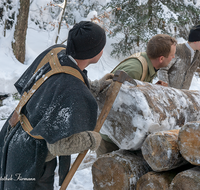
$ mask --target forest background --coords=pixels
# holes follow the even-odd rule
[[[28,1],[22,0],[1,0],[0,5],[0,39],[10,36],[14,54],[18,61],[22,63],[26,63],[26,38],[27,28],[31,27],[40,31],[44,31],[48,32],[55,31],[54,36],[49,39],[51,41],[49,45],[52,45],[58,43],[63,43],[67,38],[67,31],[64,39],[59,38],[61,31],[66,28],[69,29],[76,23],[87,18],[95,22],[98,22],[106,31],[108,37],[117,39],[115,43],[112,44],[111,56],[120,57],[130,55],[135,52],[145,50],[148,40],[153,36],[159,33],[163,33],[168,34],[176,38],[182,38],[187,40],[188,34],[191,27],[200,23],[200,0],[180,0],[176,1],[172,0],[103,0],[99,1],[91,0],[32,0]]]

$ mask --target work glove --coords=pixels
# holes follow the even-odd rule
[[[107,87],[112,83],[112,79],[114,76],[114,74],[110,73],[106,74],[105,76],[98,80],[93,81],[89,80],[90,85],[90,89],[94,97],[97,97],[100,92]]]
[[[100,92],[112,83],[112,80],[114,76],[114,74],[110,73],[107,74],[103,76],[105,77],[102,77],[99,81],[100,88]]]
[[[70,136],[70,137],[65,138],[58,141],[53,144],[51,144],[47,143],[47,146],[50,153],[55,156],[60,156],[69,155],[79,153],[85,152],[84,151],[89,149],[93,151],[97,150],[100,145],[101,141],[101,136],[98,132],[92,131],[84,131]]]

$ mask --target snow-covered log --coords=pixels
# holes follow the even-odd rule
[[[186,160],[191,163],[191,164],[200,166],[200,121],[193,121],[195,122],[190,122],[184,125],[180,130],[178,137],[178,144],[180,151],[181,154],[185,159]]]
[[[149,83],[142,82],[135,79],[138,85],[136,86],[128,82],[124,82],[109,114],[101,130],[101,133],[106,134],[110,137],[110,139],[122,149],[129,149],[136,150],[141,148],[142,144],[146,137],[149,133],[167,130],[176,129],[183,126],[187,122],[200,120],[200,91],[182,90]],[[106,93],[106,89],[97,97],[97,101],[99,106],[99,111],[101,111],[105,99]]]
[[[185,171],[181,172],[175,176],[171,183],[170,188],[170,190],[199,190],[200,188],[200,169],[199,167],[196,167],[189,169]]]
[[[121,190],[134,189],[136,188],[136,184],[139,178],[151,170],[147,163],[145,161],[142,156],[141,151],[136,151],[132,152],[125,150],[120,150],[100,156],[96,161],[95,161],[92,167],[92,174],[93,178],[94,190],[107,190],[105,189],[113,190],[117,190],[117,189]]]
[[[173,129],[175,130],[164,131],[153,133],[149,135],[148,136],[145,140],[141,148],[144,158],[150,166],[154,171],[167,171],[188,163],[181,155],[178,146],[178,138],[179,130]]]

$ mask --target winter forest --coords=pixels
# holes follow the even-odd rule
[[[136,52],[140,52],[145,51],[147,43],[152,36],[163,33],[175,37],[179,43],[186,42],[191,27],[200,24],[200,0],[96,0],[0,0],[0,130],[6,120],[18,104],[20,98],[14,86],[14,84],[37,56],[40,53],[52,45],[57,44],[66,44],[68,32],[74,24],[84,20],[95,22],[105,29],[107,40],[103,56],[97,64],[88,67],[89,74],[89,78],[93,80],[101,78],[105,74],[110,72],[120,61]],[[102,185],[99,189],[93,184],[92,177],[92,164],[96,161],[96,156],[95,152],[89,152],[70,183],[68,190],[91,190],[96,188],[96,190],[104,189]],[[200,90],[200,84],[199,73],[195,72],[190,90]],[[127,172],[128,180],[128,187],[124,185],[124,189],[134,189],[133,184],[135,184],[137,179]],[[177,100],[176,105],[184,107],[187,102],[179,93],[180,99]],[[134,140],[140,143],[146,129],[146,128],[137,132],[138,137]],[[59,190],[57,170],[56,171],[54,190]],[[124,157],[121,157],[122,153],[120,152],[113,156],[119,161],[124,161]],[[150,171],[148,165],[143,165],[140,170]],[[130,160],[126,162],[127,169],[135,160]],[[120,96],[114,105],[117,109],[120,101]],[[177,162],[184,162],[177,153]],[[104,161],[98,163],[106,170],[108,166],[103,166]],[[169,123],[173,124],[174,120],[168,116]],[[123,153],[125,158],[130,157],[129,153]],[[141,124],[137,116],[133,120]],[[77,155],[72,155],[72,164],[75,159]],[[127,93],[126,84],[122,93]],[[115,163],[111,161],[110,165],[114,167]],[[130,166],[129,170],[133,171],[134,167]],[[171,176],[170,172],[163,175]],[[143,159],[137,162],[143,164]],[[154,172],[155,178],[160,178]],[[162,89],[155,89],[161,92],[162,95]],[[171,152],[168,149],[168,157]],[[146,104],[142,102],[141,107]],[[155,95],[155,99],[160,97]],[[109,178],[106,174],[104,178]],[[125,176],[119,176],[120,179]],[[179,129],[177,126],[173,128]]]
[[[168,0],[135,0],[131,1],[119,0],[104,0],[100,1],[88,0],[82,0],[78,1],[74,0],[70,1],[60,0],[49,1],[45,0],[41,1],[35,0],[26,1],[10,0],[2,0],[0,3],[0,32],[1,38],[5,38],[12,34],[12,45],[13,51],[16,57],[21,63],[25,63],[25,45],[27,28],[32,27],[36,30],[41,31],[45,31],[47,34],[54,31],[54,39],[51,40],[53,44],[64,43],[68,36],[61,38],[60,35],[61,30],[68,29],[72,27],[75,23],[87,18],[100,24],[106,31],[109,38],[118,39],[112,45],[111,55],[117,57],[126,56],[144,48],[149,39],[154,35],[160,33],[164,33],[172,35],[173,37],[187,39],[188,34],[190,27],[199,23],[200,3],[198,0],[182,0],[178,1]],[[18,18],[18,12],[23,12],[22,16]],[[20,51],[16,51],[20,45]],[[18,32],[23,30],[23,33]],[[22,43],[18,43],[19,40]]]

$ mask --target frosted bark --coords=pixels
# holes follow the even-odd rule
[[[136,150],[141,148],[142,144],[145,139],[147,135],[153,132],[164,131],[174,129],[178,129],[184,125],[187,122],[200,120],[200,92],[198,91],[186,90],[182,90],[143,82],[135,80],[139,85],[135,86],[126,81],[122,86],[109,114],[100,132],[108,135],[110,139],[122,149],[127,149]],[[101,111],[105,99],[106,93],[106,89],[97,97],[97,101],[99,106],[99,111]]]

